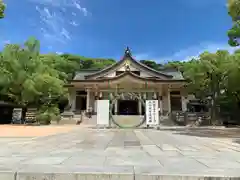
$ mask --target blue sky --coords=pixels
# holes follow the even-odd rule
[[[41,50],[43,53],[50,52],[58,52],[78,54],[89,57],[107,57],[116,59],[120,59],[126,46],[130,47],[134,56],[138,59],[152,59],[160,62],[172,60],[185,60],[206,50],[213,52],[219,49],[225,49],[232,50],[227,43],[226,31],[231,27],[231,20],[227,13],[226,4],[226,0],[151,0],[149,1],[143,0],[42,0],[4,0],[7,5],[6,18],[0,21],[0,34],[1,48],[6,43],[23,43],[30,36],[34,36],[40,40],[41,44]]]

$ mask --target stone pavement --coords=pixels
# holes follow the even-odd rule
[[[62,180],[114,180],[138,180],[171,179],[206,179],[214,177],[220,179],[240,179],[240,144],[236,143],[230,138],[214,138],[184,135],[179,134],[177,131],[165,131],[149,129],[122,130],[118,129],[99,129],[82,128],[80,126],[69,131],[43,137],[0,137],[0,180]]]

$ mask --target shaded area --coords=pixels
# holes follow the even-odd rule
[[[240,128],[232,128],[222,129],[204,128],[174,128],[170,129],[160,129],[163,131],[173,131],[173,134],[183,135],[194,136],[201,137],[218,138],[240,138]]]
[[[0,124],[10,124],[12,123],[12,119],[13,109],[16,108],[21,107],[19,106],[18,106],[15,104],[9,102],[1,101],[0,102]]]

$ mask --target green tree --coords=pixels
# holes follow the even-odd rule
[[[115,63],[116,61],[112,59],[96,58],[88,58],[83,56],[67,54],[60,55],[63,57],[68,61],[71,62],[75,62],[79,65],[77,67],[80,69],[101,69],[111,65]]]
[[[167,63],[163,66],[166,68],[173,68],[177,70],[182,71],[182,70],[184,63],[185,62],[176,61],[172,61]]]
[[[161,64],[157,64],[155,61],[151,60],[140,60],[141,63],[153,69],[158,70],[163,66]]]
[[[226,51],[219,50],[215,53],[203,52],[199,57],[199,59],[193,60],[189,62],[185,63],[183,68],[184,76],[188,81],[188,88],[189,92],[194,93],[199,97],[203,99],[211,96],[211,113],[212,121],[215,122],[216,118],[218,100],[219,100],[221,90],[226,89],[226,79],[228,75],[229,71],[230,60],[231,58],[230,54]]]
[[[49,103],[53,99],[65,95],[65,89],[63,88],[64,82],[60,77],[59,71],[55,69],[51,66],[43,61],[41,59],[39,55],[39,42],[31,37],[25,44],[23,48],[19,45],[11,44],[6,46],[3,51],[0,62],[1,71],[0,72],[0,80],[1,94],[5,95],[14,102],[26,106],[33,103],[39,102],[39,98],[43,101],[40,103]]]
[[[239,42],[238,41],[240,37],[240,0],[228,0],[228,14],[231,16],[233,24],[232,28],[228,31],[228,32],[229,42],[228,40],[229,45],[234,46],[239,46]]]
[[[4,13],[6,6],[3,1],[4,0],[0,0],[0,19],[4,18]]]

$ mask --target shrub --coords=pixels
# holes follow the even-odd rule
[[[53,105],[49,106],[43,106],[39,108],[36,118],[39,123],[42,124],[46,125],[51,124],[51,121],[58,121],[56,122],[60,121],[60,116],[59,107],[58,109],[57,105]]]

